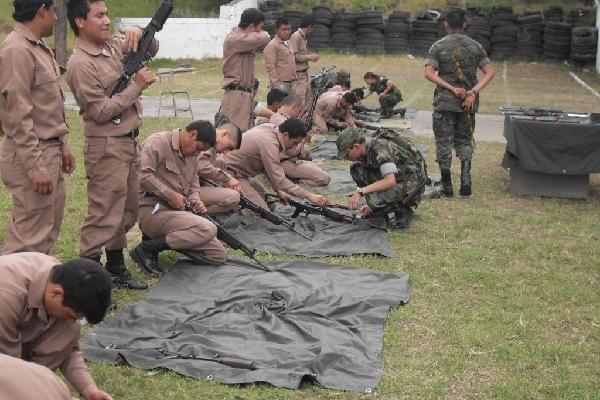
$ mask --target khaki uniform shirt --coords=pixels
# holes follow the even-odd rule
[[[179,130],[160,132],[152,135],[143,143],[141,157],[140,190],[139,206],[155,206],[157,198],[166,202],[175,193],[181,194],[189,200],[200,200],[198,193],[200,189],[197,172],[198,168],[197,155],[185,156],[180,152],[179,137]]]
[[[300,29],[292,34],[288,42],[289,48],[294,55],[296,66],[296,72],[304,72],[308,71],[309,67],[307,56],[309,54],[308,49],[308,43],[307,39]]]
[[[224,170],[225,164],[223,161],[219,161],[218,154],[215,148],[211,148],[210,150],[200,153],[198,157],[198,173],[199,177],[208,179],[222,186],[227,184],[233,177]]]
[[[16,358],[0,354],[0,399],[37,400],[41,399],[48,400],[72,400],[69,390],[63,382],[52,371],[45,367]]]
[[[291,117],[285,115],[281,109],[271,117],[269,123],[274,125],[278,127],[280,125]],[[286,155],[285,159],[296,157],[300,154],[303,149],[305,145],[304,140],[296,147],[285,151],[285,155]],[[282,162],[284,159],[282,157]]]
[[[61,73],[52,52],[45,44],[43,40],[38,40],[26,26],[17,22],[14,27],[14,31],[10,33],[0,47],[0,115],[1,131],[17,144],[17,155],[31,176],[34,171],[47,172],[46,166],[42,158],[42,152],[38,145],[40,141],[56,139],[62,141],[68,130],[64,112],[64,98],[60,83]]]
[[[269,34],[265,31],[261,32],[245,32],[236,27],[226,36],[223,49],[223,74],[224,78],[222,88],[224,89],[231,85],[240,85],[248,88],[252,88],[254,84],[255,74],[254,52],[267,44],[270,40]]]
[[[332,87],[326,92],[329,93],[333,93],[346,92],[346,90],[340,85],[336,85]]]
[[[324,119],[329,124],[335,126],[339,126],[339,121],[349,122],[350,126],[354,126],[354,120],[349,113],[350,110],[345,108],[340,105],[341,98],[345,92],[334,92],[321,95],[317,102],[315,113],[317,115]]]
[[[109,96],[124,69],[122,60],[125,49],[125,43],[123,39],[115,37],[103,44],[101,50],[88,43],[77,40],[73,54],[68,61],[67,72],[67,81],[80,108],[80,114],[84,121],[84,132],[86,136],[102,136],[109,137],[125,135],[142,124],[142,109],[139,97],[143,90],[132,79],[125,90],[110,97]],[[155,39],[149,53],[154,56],[158,51],[158,43]],[[112,122],[113,117],[120,117],[120,124]]]
[[[240,149],[232,151],[226,154],[224,158],[228,169],[234,172],[234,175],[246,178],[253,178],[264,171],[275,190],[282,190],[298,197],[306,197],[310,193],[296,185],[286,178],[285,173],[280,163],[282,159],[286,158],[285,148],[283,143],[282,136],[274,125],[267,123],[254,128],[244,133],[243,139]]]
[[[45,254],[24,252],[0,256],[0,353],[33,362],[51,369],[59,368],[70,383],[80,392],[94,382],[84,362],[79,348],[80,324],[58,319],[47,314],[44,305],[44,294],[52,268],[61,262]]]
[[[290,82],[296,79],[296,67],[294,55],[290,50],[288,42],[282,40],[276,35],[267,45],[264,50],[265,62],[267,73],[269,77],[271,88],[278,88],[280,82]]]

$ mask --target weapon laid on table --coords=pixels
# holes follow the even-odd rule
[[[264,271],[271,272],[271,269],[266,266],[258,260],[255,256],[257,249],[251,249],[243,243],[236,238],[229,232],[218,222],[208,214],[199,214],[193,211],[193,206],[189,203],[185,203],[185,210],[191,212],[204,218],[213,223],[217,228],[217,238],[225,243],[230,247],[235,250],[241,250],[245,255],[251,259]]]
[[[292,232],[299,235],[308,240],[312,240],[311,238],[295,230],[294,225],[285,219],[255,203],[247,197],[240,192],[240,207],[245,208],[249,210],[260,217],[267,220],[275,225],[282,225],[289,229]],[[215,187],[220,187],[216,183],[209,180],[205,178],[201,178],[206,182]]]
[[[554,122],[577,123],[594,123],[598,121],[598,113],[567,112],[560,110],[550,109],[521,107],[517,108],[500,106],[499,109],[503,115],[543,122]]]

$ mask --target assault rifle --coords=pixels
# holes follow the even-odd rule
[[[185,210],[191,212],[204,218],[213,223],[217,228],[217,235],[218,239],[224,242],[230,247],[235,250],[241,250],[245,255],[251,259],[263,270],[267,272],[271,272],[271,269],[264,265],[255,257],[256,249],[251,249],[244,244],[235,237],[229,232],[218,222],[208,214],[198,214],[193,211],[193,206],[189,203],[185,203]]]
[[[310,203],[297,201],[292,199],[288,199],[288,203],[295,208],[291,218],[297,218],[300,213],[304,213],[304,215],[314,214],[317,215],[321,215],[329,219],[339,222],[354,224],[357,220],[356,216],[351,216],[334,210],[333,206],[327,207],[320,207],[317,205]]]
[[[149,52],[150,47],[156,33],[163,29],[164,24],[169,17],[174,8],[173,0],[164,0],[160,7],[156,12],[151,21],[144,30],[136,51],[128,54],[123,58],[124,70],[119,79],[116,85],[110,93],[110,97],[123,91],[127,86],[133,75],[143,67],[145,62],[149,61],[152,57]]]
[[[582,123],[596,123],[600,121],[598,113],[593,113],[567,112],[560,110],[537,108],[528,108],[522,107],[518,108],[504,107],[499,107],[500,111],[506,116],[513,116],[520,119],[526,119],[544,122]]]
[[[311,87],[313,82],[317,82],[316,89],[313,94],[312,101],[307,113],[305,125],[308,132],[312,127],[315,112],[319,96],[327,90],[327,87],[331,81],[331,79],[327,77],[329,72],[336,68],[336,66],[333,66],[326,70],[324,66],[317,74],[311,77]],[[324,83],[320,81],[325,79],[328,80]]]
[[[294,225],[285,219],[277,215],[255,203],[247,197],[240,192],[240,207],[245,208],[251,211],[260,217],[267,220],[272,223],[276,225],[282,225],[289,229],[292,232],[299,235],[308,240],[312,240],[311,238],[295,230]],[[205,178],[201,178],[206,182],[215,187],[219,187],[220,186],[210,180]]]

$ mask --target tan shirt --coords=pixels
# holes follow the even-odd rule
[[[68,84],[80,109],[80,114],[84,121],[84,132],[86,136],[100,136],[109,137],[125,135],[142,124],[142,109],[139,97],[143,90],[132,79],[125,90],[111,97],[109,95],[124,69],[122,60],[125,49],[125,43],[123,39],[116,37],[102,44],[102,50],[87,43],[77,39],[74,51],[68,62],[66,75]],[[154,56],[158,51],[158,43],[155,39],[149,53]],[[120,124],[112,122],[113,117],[120,117]]]
[[[274,125],[268,123],[253,128],[244,133],[242,143],[240,149],[229,152],[224,157],[228,170],[232,171],[234,176],[249,178],[253,178],[261,173],[265,172],[271,184],[275,190],[282,190],[293,195],[306,198],[310,193],[296,185],[286,178],[285,173],[280,163],[281,159],[286,157],[282,136]]]
[[[94,382],[83,360],[79,347],[80,324],[58,319],[47,315],[44,305],[44,293],[53,266],[61,263],[46,254],[26,252],[0,256],[0,328],[0,353],[30,361],[52,369],[60,368],[67,379],[80,393]]]
[[[233,177],[223,169],[224,165],[223,161],[219,162],[218,154],[215,148],[211,148],[210,150],[200,153],[198,157],[198,175],[199,177],[208,179],[222,186],[226,185]]]
[[[305,144],[307,140],[303,140],[303,141],[299,143],[296,147],[285,151],[285,158],[282,158],[282,161],[286,159],[297,157],[301,153],[304,148]],[[269,122],[277,127],[291,117],[287,115],[281,109],[272,116]]]
[[[346,90],[340,85],[335,85],[326,92],[329,93],[334,93],[345,92]]]
[[[71,400],[72,398],[68,389],[64,383],[52,371],[45,367],[16,358],[0,354],[0,399],[37,400]]]
[[[267,44],[270,40],[269,34],[265,31],[261,32],[245,32],[236,26],[225,38],[223,49],[223,74],[224,78],[222,88],[225,88],[231,84],[240,85],[250,89],[254,85],[255,73],[254,52]]]
[[[329,93],[329,92],[320,96],[318,100],[315,112],[315,116],[317,115],[324,119],[329,125],[338,126],[340,121],[344,121],[350,124],[350,126],[354,126],[354,119],[349,115],[349,110],[341,106],[340,102],[342,97],[345,92],[335,92]]]
[[[264,50],[265,64],[270,83],[271,88],[277,88],[280,82],[290,82],[296,79],[296,69],[295,58],[289,47],[288,43],[275,36],[267,45]]]
[[[308,41],[307,39],[300,29],[292,34],[288,42],[289,47],[295,58],[296,68],[296,72],[305,72],[309,70],[309,65],[307,55],[309,54],[308,47]]]
[[[198,168],[197,155],[185,156],[180,152],[179,137],[179,130],[175,130],[156,133],[147,138],[142,146],[140,182],[140,193],[139,202],[140,206],[154,206],[159,199],[165,202],[175,193],[181,194],[189,200],[199,199],[198,193],[200,189],[197,172]]]
[[[42,157],[42,152],[38,145],[41,140],[62,139],[69,132],[64,113],[64,97],[60,85],[61,72],[52,52],[45,44],[43,40],[38,40],[26,26],[17,22],[12,30],[0,47],[0,117],[1,131],[17,144],[17,155],[28,171],[30,177],[34,171],[48,172]]]

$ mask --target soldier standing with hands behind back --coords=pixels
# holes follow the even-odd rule
[[[451,177],[452,149],[453,145],[457,156],[461,161],[461,179],[460,196],[471,196],[472,186],[470,170],[473,150],[472,137],[475,126],[475,114],[478,110],[479,92],[485,88],[494,77],[495,72],[483,47],[477,42],[462,33],[466,27],[465,11],[461,9],[451,9],[447,14],[444,26],[448,35],[433,44],[430,49],[425,68],[425,78],[437,85],[434,95],[433,127],[436,143],[436,159],[441,169],[443,194],[447,197],[453,197]],[[483,73],[483,78],[478,83],[477,74],[478,67]]]
[[[61,73],[51,50],[47,47],[42,38],[51,36],[56,19],[56,5],[54,0],[14,0],[14,12],[15,26],[0,48],[0,115],[1,131],[6,134],[0,157],[0,169],[3,182],[13,199],[13,207],[3,249],[5,254],[30,251],[49,253],[58,236],[63,217],[65,198],[64,173],[71,174],[75,168],[75,160],[64,138],[68,131],[64,111],[64,99],[60,84]]]
[[[99,262],[103,246],[106,252],[106,268],[111,274],[116,284],[132,289],[146,289],[147,285],[137,281],[132,277],[125,264],[123,250],[127,246],[126,234],[136,222],[138,213],[138,202],[140,147],[137,138],[142,120],[142,111],[139,97],[142,91],[154,82],[155,75],[145,67],[138,71],[125,90],[109,98],[111,91],[123,71],[122,57],[124,53],[135,51],[143,30],[137,26],[123,29],[124,38],[111,37],[110,32],[110,21],[105,1],[83,0],[69,0],[68,5],[68,20],[77,38],[74,53],[68,64],[67,80],[83,116],[85,137],[84,157],[88,187],[88,214],[81,229],[80,255]],[[156,39],[150,49],[151,55],[155,55],[159,49]]]

